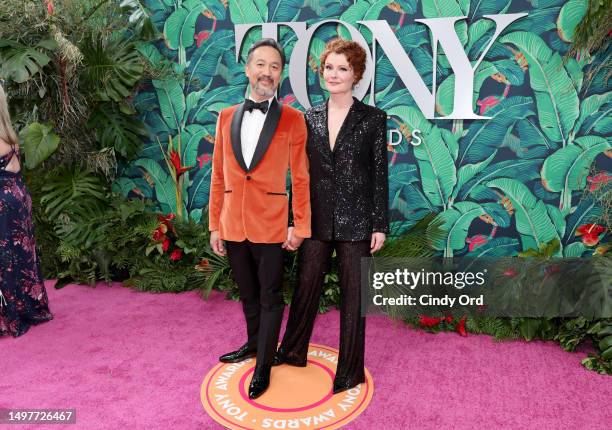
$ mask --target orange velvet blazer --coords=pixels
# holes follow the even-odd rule
[[[219,230],[221,239],[231,241],[249,241],[257,243],[282,243],[287,239],[289,199],[286,190],[287,171],[291,171],[292,208],[295,235],[307,238],[311,236],[311,217],[308,161],[306,151],[307,131],[303,114],[295,108],[280,104],[273,98],[250,165],[247,169],[242,155],[240,134],[244,103],[222,110],[216,126],[209,205],[209,227],[211,231]]]

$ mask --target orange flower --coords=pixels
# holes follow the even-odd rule
[[[208,259],[204,258],[195,266],[195,270],[202,272],[205,272],[208,268],[210,265],[210,263]]]

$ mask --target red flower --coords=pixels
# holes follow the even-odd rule
[[[170,244],[170,239],[166,237],[163,242],[162,245],[162,249],[164,252],[168,251]]]
[[[182,251],[182,249],[178,248],[176,248],[176,249],[172,251],[169,258],[173,261],[177,261],[181,259],[183,254]]]
[[[513,277],[517,275],[517,273],[515,269],[514,268],[510,268],[503,272],[503,274],[508,277]]]
[[[602,186],[607,185],[612,179],[612,175],[609,175],[605,172],[601,172],[594,176],[587,176],[587,182],[589,182],[589,191],[594,191],[598,189]]]
[[[444,318],[436,317],[430,317],[422,315],[420,315],[419,318],[419,323],[421,326],[428,327],[433,327],[438,325],[443,319]]]
[[[547,277],[552,275],[561,271],[561,269],[560,265],[556,264],[551,264],[551,265],[545,267],[545,273]]]
[[[194,36],[195,42],[196,40],[196,45],[198,48],[202,45],[203,41],[209,38],[210,36],[210,32],[203,30]]]
[[[281,99],[282,103],[286,104],[290,104],[296,101],[297,100],[295,96],[292,94],[288,94],[283,98]]]
[[[158,227],[159,231],[164,234],[170,231],[176,234],[176,233],[173,226],[171,222],[175,217],[176,216],[172,213],[171,213],[166,216],[162,215],[158,215],[158,220],[160,223]],[[158,240],[160,239],[155,239]]]
[[[596,245],[599,241],[599,235],[606,230],[604,227],[596,224],[590,223],[592,224],[585,224],[578,227],[576,231],[576,236],[582,236],[582,242],[588,246],[592,246]]]
[[[473,251],[475,248],[488,242],[488,236],[478,234],[471,237],[466,238],[466,243],[468,243],[468,251]]]
[[[453,320],[453,316],[449,316],[451,315],[447,316],[446,315],[445,320],[446,322],[451,323]]]
[[[477,100],[477,105],[480,106],[479,113],[481,115],[485,113],[487,109],[492,107],[500,103],[500,100],[494,96],[489,96],[481,100]]]
[[[171,213],[166,216],[162,215],[158,215],[158,221],[159,221],[167,225],[168,221],[170,221],[174,219],[175,217],[174,213]]]
[[[152,235],[152,239],[155,241],[159,241],[163,239],[164,237],[164,233],[161,228],[163,226],[160,226],[154,231]]]
[[[464,316],[459,322],[456,327],[457,332],[462,336],[467,337],[467,332],[465,326],[466,321],[466,317]]]
[[[202,168],[204,164],[208,163],[212,158],[210,154],[202,154],[202,155],[197,157],[197,159],[199,163],[199,167]]]
[[[54,7],[53,0],[45,0],[46,5],[48,14],[51,15],[53,15],[54,11]]]
[[[180,156],[176,151],[172,150],[170,152],[170,160],[175,170],[176,177],[177,179],[184,173],[192,169],[193,167],[194,166],[189,166],[189,167],[181,165],[181,160]]]

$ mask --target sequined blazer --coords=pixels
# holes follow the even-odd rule
[[[370,240],[373,232],[389,233],[388,216],[388,167],[386,133],[386,124],[387,116],[385,111],[365,104],[355,98],[343,123],[332,152],[329,143],[327,120],[327,103],[308,109],[305,114],[308,132],[307,147],[310,175],[311,219],[312,239],[328,241],[332,240],[349,241]]]

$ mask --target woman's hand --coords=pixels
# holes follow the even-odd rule
[[[373,254],[381,249],[385,241],[386,237],[387,236],[383,233],[379,232],[375,232],[372,234],[371,241],[371,251],[370,249],[371,254]]]

